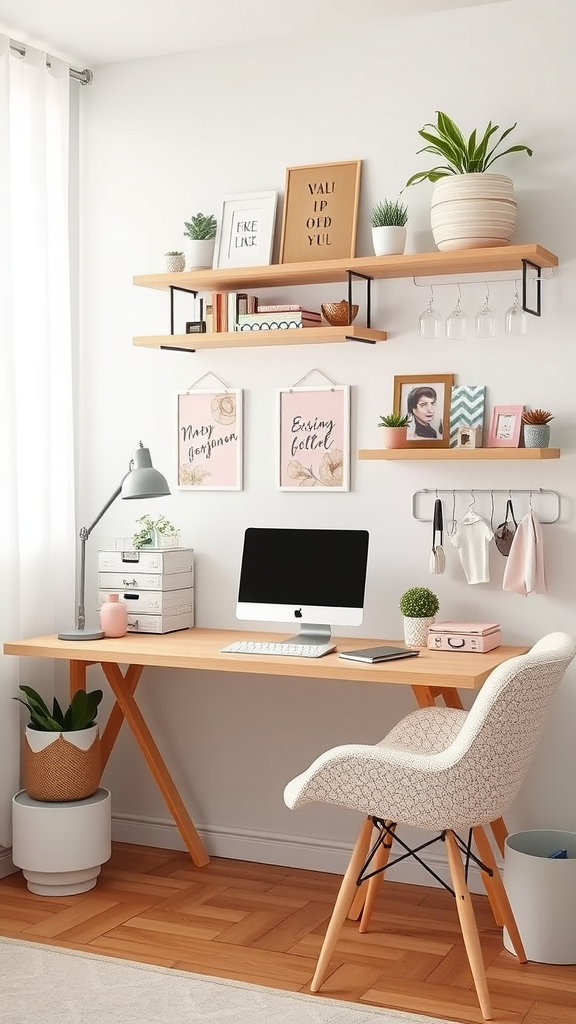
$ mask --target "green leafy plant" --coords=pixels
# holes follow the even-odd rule
[[[55,697],[51,712],[39,693],[29,686],[22,685],[18,688],[23,691],[27,699],[17,697],[11,698],[18,701],[26,707],[30,714],[29,728],[39,731],[55,732],[84,730],[94,725],[98,707],[103,697],[103,690],[95,690],[87,692],[82,690],[76,692],[65,713]]]
[[[185,221],[185,229],[184,235],[194,240],[208,240],[216,237],[217,222],[213,214],[207,215],[199,213],[192,216],[190,221]]]
[[[371,223],[372,227],[390,226],[397,226],[402,227],[406,225],[408,218],[408,214],[407,207],[398,200],[392,200],[386,199],[377,203],[373,208],[371,214]]]
[[[167,519],[164,515],[160,515],[157,519],[153,519],[148,515],[144,515],[136,521],[142,528],[133,535],[132,542],[135,548],[139,549],[143,547],[154,543],[156,533],[164,536],[177,536],[179,532]]]
[[[501,152],[496,152],[502,143],[516,127],[517,123],[506,129],[493,146],[491,142],[495,133],[500,131],[500,126],[489,122],[482,136],[474,129],[467,140],[453,120],[442,111],[437,111],[437,124],[426,123],[417,133],[429,144],[416,152],[429,153],[440,157],[447,162],[426,171],[418,172],[408,179],[405,188],[413,184],[428,180],[433,183],[443,177],[456,174],[475,173],[483,173],[497,160],[508,154],[522,152],[532,157],[533,150],[524,145],[514,145]]]
[[[539,408],[532,410],[525,410],[522,414],[522,422],[529,425],[547,425],[555,416],[550,412]]]
[[[400,610],[404,616],[414,618],[430,617],[435,615],[439,608],[439,599],[431,590],[425,587],[415,587],[407,589],[400,599],[399,606]]]
[[[184,253],[180,251],[169,251],[165,253],[165,256],[170,257],[180,256],[184,256]]]
[[[409,417],[398,413],[392,413],[384,416],[380,416],[380,420],[379,427],[407,427],[409,423]]]

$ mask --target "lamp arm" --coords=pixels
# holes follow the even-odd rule
[[[77,630],[85,630],[85,571],[86,565],[85,554],[86,542],[94,528],[112,504],[121,493],[123,483],[127,476],[125,476],[119,485],[95,518],[89,527],[82,527],[79,533],[80,545],[79,576],[77,620]]]

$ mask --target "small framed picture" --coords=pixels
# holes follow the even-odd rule
[[[287,170],[279,264],[354,257],[355,251],[360,183],[361,161],[355,160],[327,164],[292,167]]]
[[[177,395],[177,428],[178,488],[188,490],[241,490],[243,460],[242,391],[238,389],[214,390],[194,389]]]
[[[521,432],[523,405],[514,405],[512,406],[494,406],[491,414],[488,447],[510,447],[515,448],[519,447]]]
[[[218,221],[213,263],[214,269],[271,265],[277,200],[277,191],[266,191],[224,197],[220,217]]]
[[[407,444],[410,447],[448,448],[450,441],[450,411],[451,391],[454,379],[453,374],[439,374],[431,375],[394,376],[393,411],[408,417]]]
[[[350,415],[349,386],[283,387],[277,391],[277,489],[287,491],[348,491],[350,487]]]

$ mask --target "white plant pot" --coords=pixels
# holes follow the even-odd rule
[[[404,624],[404,634],[405,642],[408,646],[415,647],[427,647],[428,637],[428,630],[435,620],[435,616],[427,617],[410,617],[404,616],[403,620]]]
[[[404,226],[380,226],[378,227],[372,227],[372,238],[374,253],[377,256],[403,254],[405,249],[407,228]]]
[[[514,234],[517,207],[513,183],[508,176],[489,173],[453,174],[441,179],[434,185],[431,209],[431,226],[436,246],[442,251],[504,246],[509,244]]]
[[[215,239],[196,240],[194,239],[186,239],[185,245],[186,249],[186,268],[187,270],[212,268],[214,255]]]

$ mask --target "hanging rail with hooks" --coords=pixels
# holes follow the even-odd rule
[[[455,500],[457,495],[466,495],[469,500],[469,504],[474,505],[476,497],[480,495],[489,495],[493,498],[497,495],[505,495],[507,499],[513,500],[513,496],[525,495],[529,496],[530,509],[534,498],[553,498],[555,502],[555,513],[552,518],[542,518],[538,514],[538,519],[541,524],[551,524],[557,522],[560,517],[560,495],[556,491],[542,488],[532,489],[480,489],[476,488],[460,489],[448,488],[444,489],[422,488],[412,493],[411,510],[412,518],[420,522],[433,522],[433,515],[425,516],[418,514],[418,499],[421,494],[435,498],[446,495]]]
[[[411,277],[416,287],[431,287],[457,285],[459,289],[461,284],[490,283],[499,283],[503,280],[514,280],[521,283],[522,308],[525,312],[540,317],[542,304],[541,297],[541,290],[542,282],[551,278],[554,274],[554,268],[548,268],[548,273],[544,275],[542,267],[530,260],[523,258],[521,262],[521,272],[502,272],[498,278],[493,278],[478,274],[467,275],[466,281],[462,282],[459,277],[450,275],[450,279],[436,277],[420,278],[416,276]],[[528,298],[529,284],[535,288],[535,303],[534,308],[528,304]]]

